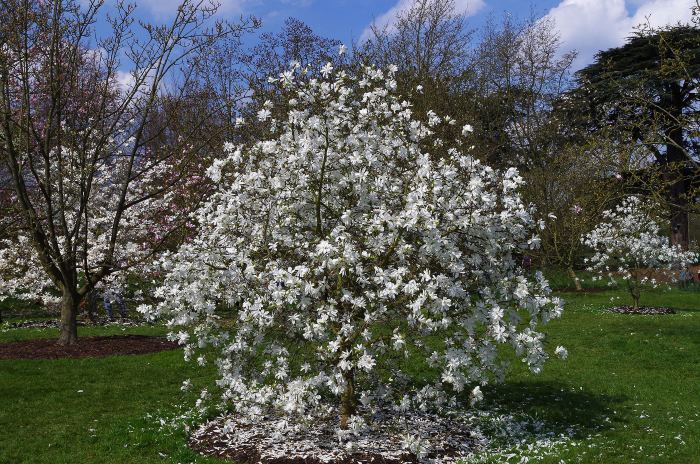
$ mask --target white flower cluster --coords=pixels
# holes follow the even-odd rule
[[[626,197],[614,210],[603,211],[603,222],[583,238],[583,243],[593,249],[594,254],[586,260],[589,264],[589,270],[597,272],[610,278],[612,283],[615,277],[625,280],[637,305],[639,298],[640,287],[644,285],[657,286],[659,273],[672,281],[677,271],[684,268],[697,259],[695,252],[681,250],[680,246],[670,244],[668,237],[662,235],[660,226],[651,214],[652,206],[644,202],[637,196]],[[655,270],[656,274],[645,272],[648,268]]]
[[[298,68],[279,77],[291,99],[287,120],[276,123],[277,137],[248,147],[226,146],[227,162],[215,164],[209,172],[219,189],[195,215],[201,229],[197,237],[163,260],[166,282],[156,292],[161,302],[147,311],[153,317],[166,317],[189,358],[199,349],[215,348],[223,396],[240,414],[256,416],[270,411],[305,418],[352,405],[354,411],[367,411],[380,404],[394,404],[399,409],[455,406],[458,393],[502,375],[504,365],[498,359],[498,344],[509,344],[535,373],[547,358],[539,325],[560,315],[562,308],[539,273],[533,281],[520,270],[518,255],[537,245],[532,217],[517,192],[523,181],[515,169],[498,172],[456,149],[428,138],[441,119],[431,113],[427,125],[413,116],[410,104],[395,95],[394,69],[365,68],[357,78],[325,67],[321,79],[300,79]],[[429,384],[413,388],[406,372],[418,364],[436,375]],[[471,390],[474,402],[482,398],[480,389]],[[432,146],[440,147],[440,153],[427,153]]]

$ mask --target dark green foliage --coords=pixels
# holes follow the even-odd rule
[[[700,97],[698,90],[700,79],[700,30],[696,24],[679,25],[659,29],[643,28],[623,46],[599,52],[594,63],[577,72],[579,87],[572,92],[574,110],[586,115],[584,125],[608,140],[618,148],[618,171],[627,172],[633,189],[664,200],[670,213],[669,217],[672,228],[672,242],[687,248],[689,244],[688,212],[697,206],[695,197],[700,187],[700,131]],[[624,152],[627,158],[622,161]]]
[[[657,91],[663,87],[673,85],[689,76],[697,76],[700,72],[700,29],[689,25],[685,25],[654,31],[650,34],[644,32],[629,38],[625,45],[598,52],[594,63],[577,72],[579,79],[597,87],[601,91],[605,90],[614,91],[613,80],[624,80],[641,81]],[[603,99],[612,95],[601,95]],[[684,66],[678,66],[682,62]]]

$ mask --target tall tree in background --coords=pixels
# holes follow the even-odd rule
[[[700,176],[700,118],[698,86],[700,77],[700,30],[697,23],[660,28],[642,27],[625,45],[598,53],[594,63],[578,72],[580,87],[575,93],[588,107],[590,128],[603,134],[621,146],[631,146],[632,150],[621,148],[622,153],[631,152],[634,160],[623,159],[622,169],[649,193],[659,192],[669,206],[672,242],[687,249],[689,240],[688,213],[694,202],[693,182]]]
[[[111,17],[102,15],[103,2],[9,0],[0,5],[3,20],[0,29],[3,46],[0,52],[0,154],[11,176],[21,224],[15,245],[0,250],[0,263],[28,270],[3,283],[6,290],[22,295],[44,289],[60,293],[61,329],[59,344],[76,344],[78,303],[99,283],[152,257],[162,240],[151,240],[154,228],[164,225],[160,219],[167,208],[170,191],[183,182],[191,160],[198,158],[190,137],[202,128],[179,126],[186,132],[163,138],[175,144],[158,144],[153,142],[174,127],[164,116],[168,98],[183,98],[194,76],[188,62],[222,37],[241,34],[258,24],[247,18],[236,24],[212,21],[217,8],[199,0],[184,0],[169,25],[153,25],[134,21],[134,7],[118,3]],[[106,19],[111,33],[94,42],[95,22]],[[168,81],[179,82],[169,95],[166,89]],[[119,70],[122,64],[133,69],[127,76]]]
[[[320,78],[319,69],[328,62],[337,69],[345,59],[345,52],[341,53],[341,47],[346,50],[340,40],[323,37],[315,33],[310,26],[295,18],[287,18],[279,32],[261,34],[257,43],[248,49],[237,53],[239,65],[237,69],[232,69],[222,74],[238,80],[246,88],[247,101],[237,103],[236,114],[244,124],[237,124],[234,136],[236,142],[249,142],[269,133],[270,128],[257,119],[257,114],[259,110],[271,111],[270,119],[277,120],[288,111],[286,90],[276,84],[281,74],[288,71],[292,63],[298,63],[301,69],[305,70],[301,79]]]
[[[409,9],[399,15],[391,28],[372,26],[367,40],[358,47],[357,54],[361,62],[384,66],[395,64],[399,67],[397,83],[403,94],[409,97],[417,114],[423,114],[430,109],[441,115],[449,115],[474,127],[473,139],[479,140],[480,152],[476,155],[497,166],[539,166],[546,162],[547,154],[555,151],[553,144],[560,126],[551,116],[556,102],[570,87],[570,68],[576,53],[562,53],[560,40],[551,21],[533,16],[522,22],[507,15],[499,22],[492,17],[478,34],[467,26],[465,17],[456,10],[454,0],[416,0]],[[442,133],[443,139],[454,138],[456,134]],[[459,124],[451,127],[457,131]]]
[[[506,14],[499,23],[493,19],[487,22],[475,52],[474,63],[474,93],[477,97],[478,106],[474,112],[477,118],[474,122],[477,136],[485,140],[489,148],[489,160],[496,165],[517,165],[526,170],[545,165],[559,151],[565,132],[561,122],[554,113],[555,106],[571,85],[570,72],[575,52],[564,52],[554,23],[550,20],[532,17],[524,21],[519,21]]]
[[[415,114],[423,118],[429,110],[443,116],[447,115],[466,122],[471,122],[468,116],[473,106],[473,96],[468,85],[470,74],[473,31],[469,28],[464,15],[456,10],[454,0],[415,0],[409,9],[399,13],[392,26],[371,25],[367,39],[355,47],[355,61],[364,64],[371,64],[383,68],[393,65],[397,66],[396,80],[399,91],[412,103]],[[448,141],[460,137],[462,124],[442,126],[436,134]]]
[[[289,70],[290,62],[297,62],[303,68],[307,68],[308,73],[315,73],[319,65],[334,60],[342,43],[339,39],[327,38],[317,35],[310,26],[295,18],[287,18],[279,33],[265,33],[261,35],[260,42],[247,53],[244,63],[247,68],[247,76],[253,89],[267,83],[268,77],[276,77],[281,73]]]
[[[464,16],[456,11],[454,0],[415,0],[410,8],[400,13],[390,27],[371,24],[369,31],[369,37],[359,48],[359,52],[369,61],[381,66],[396,65],[402,73],[412,75],[417,83],[435,79],[440,80],[451,78],[462,73],[468,63],[470,40],[473,32],[467,28]]]

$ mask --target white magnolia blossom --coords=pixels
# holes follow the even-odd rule
[[[658,286],[658,281],[655,276],[663,275],[669,280],[674,280],[678,271],[685,268],[698,258],[694,252],[682,250],[679,245],[671,245],[667,236],[661,233],[661,227],[651,214],[652,206],[644,203],[637,195],[625,198],[615,209],[603,211],[603,222],[583,238],[583,243],[593,249],[594,254],[585,260],[589,263],[589,270],[605,275],[613,282],[615,278],[621,278],[626,282],[636,306],[638,306],[641,289],[643,285]],[[655,273],[647,272],[654,269]]]
[[[277,138],[242,147],[226,146],[226,162],[213,165],[208,174],[219,184],[216,192],[196,214],[200,235],[163,260],[165,284],[156,291],[161,303],[144,310],[153,317],[164,316],[190,358],[200,349],[216,353],[223,397],[241,415],[257,416],[271,412],[308,417],[333,411],[340,403],[341,427],[353,424],[353,415],[380,405],[401,408],[455,407],[458,394],[502,376],[505,363],[499,361],[499,345],[509,345],[535,373],[547,358],[539,326],[562,313],[559,300],[551,296],[547,281],[539,273],[531,280],[518,265],[520,255],[538,244],[533,219],[517,192],[523,181],[516,170],[496,171],[456,148],[443,147],[440,153],[425,152],[433,126],[445,120],[430,112],[425,125],[413,116],[411,105],[395,94],[394,70],[367,68],[356,78],[326,66],[320,80],[297,81],[298,69],[284,77],[286,92],[298,102],[279,125]],[[418,362],[434,375],[430,382],[415,386],[407,374]],[[191,332],[189,337],[176,335],[183,327]],[[472,397],[481,399],[480,388],[475,388]]]
[[[555,354],[564,360],[568,358],[568,351],[565,347],[561,346],[557,346],[555,350]]]
[[[480,387],[478,385],[472,389],[470,397],[470,403],[473,405],[483,400],[483,394]]]

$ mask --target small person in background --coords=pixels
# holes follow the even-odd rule
[[[693,278],[692,274],[688,268],[685,268],[681,270],[679,277],[679,283],[681,288],[688,288],[691,283],[692,283],[693,279]]]
[[[104,307],[110,320],[114,320],[112,305],[112,302],[116,301],[119,310],[120,316],[123,319],[127,317],[127,313],[125,303],[122,295],[120,291],[111,289],[107,289],[103,294],[103,301]]]

